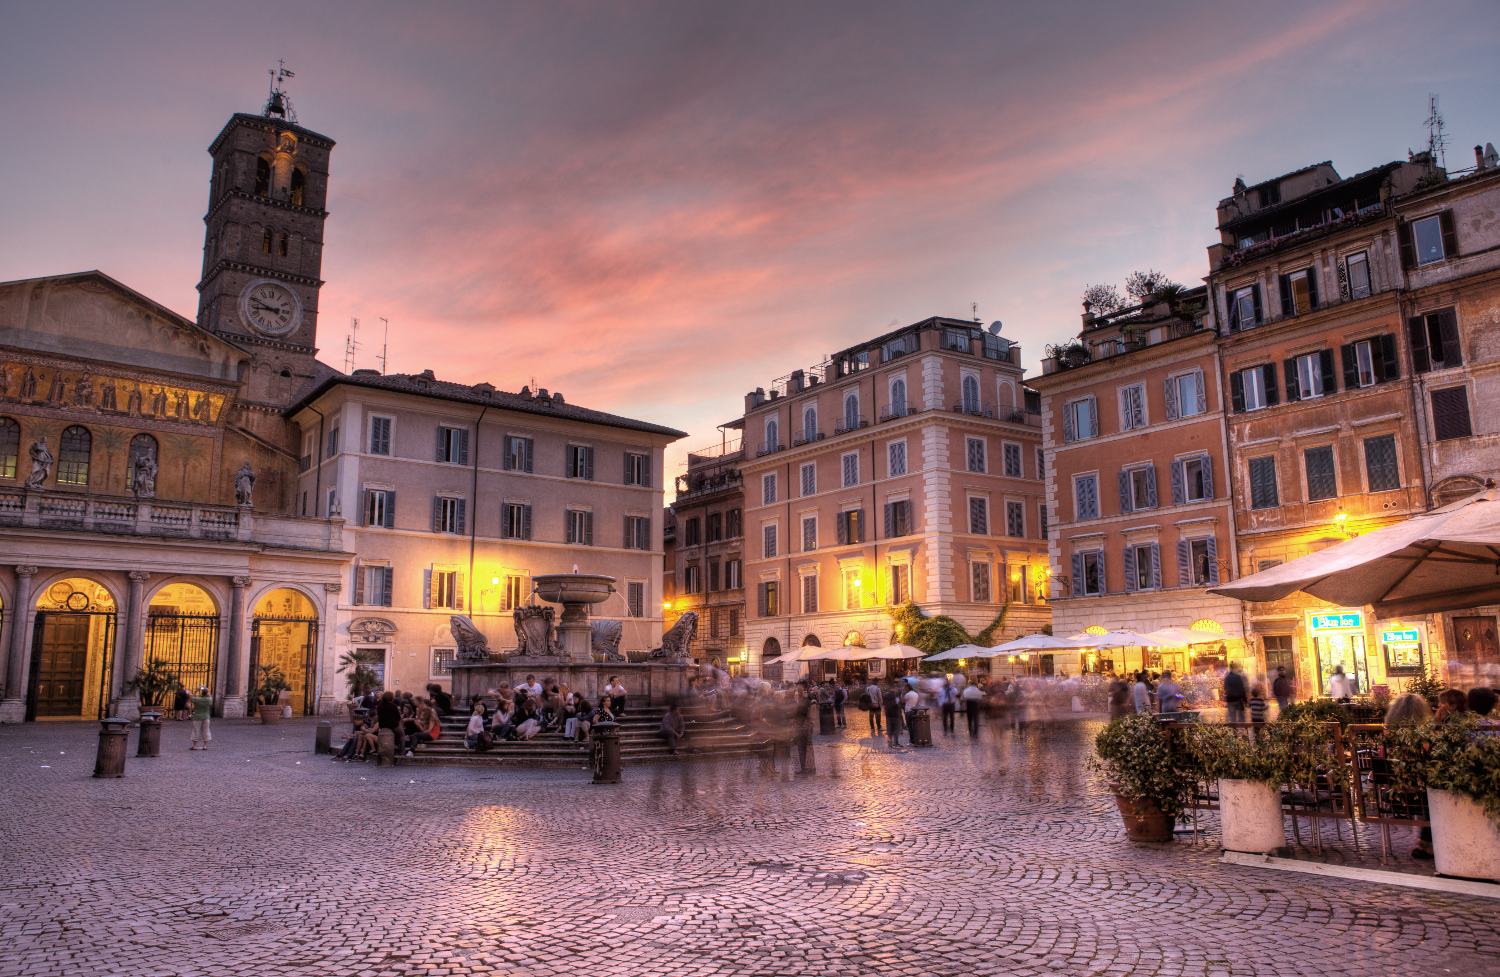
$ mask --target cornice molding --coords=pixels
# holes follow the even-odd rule
[[[261,205],[270,206],[287,212],[300,214],[326,220],[329,211],[292,204],[266,196],[255,195],[240,188],[231,187],[224,191],[206,214],[204,218],[205,223],[209,223],[228,200],[237,199]]]
[[[285,281],[317,289],[325,282],[319,279],[233,261],[221,258],[195,286],[202,293],[214,277],[224,271],[237,271]]]

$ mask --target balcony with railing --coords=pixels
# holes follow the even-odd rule
[[[786,450],[786,446],[778,442],[765,441],[758,444],[756,454],[757,458],[765,456],[774,453]]]
[[[834,430],[834,435],[839,436],[857,430],[869,427],[869,421],[862,418],[846,417],[839,421]]]
[[[879,419],[880,423],[915,415],[921,411],[917,406],[906,403],[890,404],[880,410]]]
[[[966,400],[953,406],[953,412],[974,416],[994,418],[995,414],[993,406],[987,402],[973,401]]]
[[[0,490],[0,527],[129,536],[246,542],[281,547],[342,551],[343,519],[313,519],[255,511],[247,506],[226,506],[126,497],[71,495],[31,492],[19,488]]]
[[[804,430],[796,433],[792,442],[793,447],[797,447],[803,445],[823,440],[826,436],[820,431],[808,431]]]
[[[691,472],[677,477],[676,500],[680,502],[725,491],[742,488],[743,476],[736,468],[709,472]]]

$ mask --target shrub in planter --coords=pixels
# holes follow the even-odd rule
[[[1171,748],[1170,735],[1157,720],[1147,715],[1130,715],[1109,723],[1096,737],[1096,755],[1088,759],[1088,766],[1107,780],[1125,822],[1127,835],[1131,840],[1167,841],[1172,839],[1172,826],[1185,809],[1196,781],[1196,772],[1187,761],[1186,751],[1175,751]]]
[[[281,717],[281,711],[278,707],[282,693],[290,690],[291,686],[279,668],[273,665],[260,666],[261,682],[251,693],[253,700],[260,705],[259,713],[264,724],[275,724]]]
[[[1279,716],[1278,722],[1291,723],[1310,721],[1315,722],[1338,722],[1341,728],[1345,728],[1350,724],[1351,716],[1343,706],[1330,700],[1317,699],[1297,702]]]
[[[1281,808],[1280,785],[1289,779],[1293,762],[1290,733],[1296,727],[1290,723],[1283,725],[1270,725],[1254,730],[1248,736],[1221,724],[1203,724],[1183,729],[1184,745],[1206,778],[1218,781],[1220,803],[1222,848],[1233,851],[1262,853],[1286,846],[1286,838]]]
[[[125,690],[138,693],[141,708],[157,708],[163,704],[166,696],[175,692],[181,686],[180,675],[168,667],[166,663],[156,660],[152,660],[145,663],[125,685]]]
[[[1404,724],[1386,733],[1386,753],[1392,764],[1396,791],[1408,793],[1428,792],[1436,869],[1440,874],[1500,880],[1500,735],[1480,735],[1479,717],[1461,715],[1441,724],[1430,721]]]

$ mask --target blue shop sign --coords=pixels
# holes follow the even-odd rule
[[[1311,630],[1316,631],[1343,630],[1363,630],[1362,613],[1327,614],[1316,614],[1311,616]]]
[[[1418,643],[1420,639],[1417,629],[1409,630],[1391,630],[1382,632],[1382,642],[1388,644]]]

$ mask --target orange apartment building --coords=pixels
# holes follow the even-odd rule
[[[688,471],[677,478],[675,501],[666,511],[666,559],[664,589],[665,628],[673,627],[685,612],[695,612],[699,617],[697,634],[690,647],[696,661],[723,669],[734,675],[745,674],[746,664],[744,631],[745,597],[743,570],[745,535],[743,528],[744,484],[741,469],[745,457],[736,422],[724,426],[726,435],[733,429],[734,440],[724,439],[720,445],[688,453]]]
[[[750,674],[777,675],[777,656],[806,644],[862,644],[875,650],[897,640],[889,607],[911,599],[927,613],[951,615],[974,634],[990,625],[1005,608],[1004,636],[1032,633],[1050,622],[1039,398],[1023,385],[1019,347],[970,321],[934,317],[839,352],[815,368],[798,371],[746,396],[743,429],[745,646]]]

